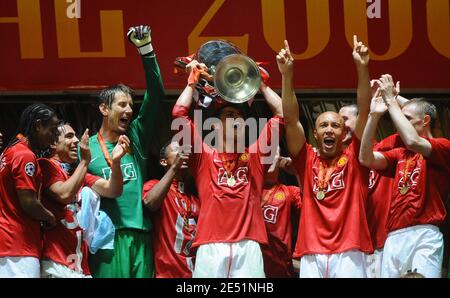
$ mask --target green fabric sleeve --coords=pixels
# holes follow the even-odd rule
[[[142,56],[146,79],[146,91],[144,97],[144,99],[137,117],[131,124],[130,129],[130,136],[133,140],[135,146],[142,158],[146,158],[149,150],[152,139],[152,135],[154,131],[158,116],[160,113],[161,103],[165,96],[165,93],[159,66],[153,53],[146,56]]]

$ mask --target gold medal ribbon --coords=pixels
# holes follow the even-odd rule
[[[405,194],[410,187],[410,185],[408,185],[408,180],[412,171],[415,167],[417,163],[417,161],[414,161],[414,156],[410,157],[412,158],[407,158],[405,168],[404,166],[403,173],[403,181],[404,185],[400,191],[401,194]],[[421,155],[419,159],[423,157]]]
[[[319,189],[319,191],[325,192],[328,187],[328,183],[330,179],[332,174],[336,168],[336,164],[338,159],[340,159],[340,157],[339,157],[332,160],[330,167],[329,167],[321,160],[319,160],[319,169],[318,180],[317,184]]]

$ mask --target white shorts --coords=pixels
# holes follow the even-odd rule
[[[367,277],[370,278],[380,278],[381,276],[381,265],[383,254],[383,249],[376,249],[373,254],[366,254],[366,261]]]
[[[54,262],[50,260],[42,260],[41,263],[41,277],[44,278],[92,278],[92,276],[77,272],[71,269],[64,265]]]
[[[409,271],[416,271],[428,278],[440,278],[441,274],[443,257],[443,236],[438,227],[431,225],[417,225],[401,229],[389,233],[384,248],[384,252],[382,261],[381,274],[383,278],[389,277],[396,278],[401,277]]]
[[[38,258],[34,257],[0,257],[0,278],[40,278],[40,263]]]
[[[366,255],[362,252],[358,250],[351,250],[342,253],[326,255],[328,254],[320,254],[304,255],[300,261],[300,269],[299,278],[363,278],[367,277],[366,272]]]
[[[193,274],[193,278],[263,278],[265,277],[262,253],[258,242],[251,240],[244,240],[234,243],[215,243],[200,245],[197,251],[195,266]]]

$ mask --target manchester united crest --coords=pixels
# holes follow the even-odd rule
[[[343,167],[347,162],[348,158],[346,156],[342,156],[339,160],[337,164],[338,164],[339,167]]]
[[[248,153],[242,153],[240,156],[240,161],[245,162],[247,162],[249,158]]]
[[[274,199],[279,200],[277,201],[281,201],[285,200],[285,196],[284,192],[280,192],[282,191],[278,192],[274,195]]]

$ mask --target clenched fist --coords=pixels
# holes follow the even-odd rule
[[[138,50],[141,55],[145,55],[149,54],[154,51],[151,42],[151,30],[149,26],[145,25],[141,25],[139,26],[130,27],[127,34],[129,41],[135,45],[138,49]]]

